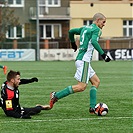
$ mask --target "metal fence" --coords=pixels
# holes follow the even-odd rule
[[[99,40],[99,42],[102,48],[105,49],[132,49],[133,47],[133,38],[132,37],[128,38],[119,38],[116,37],[112,38],[104,38]]]
[[[0,42],[0,49],[36,49],[37,47],[37,42],[18,42],[14,40],[10,42]],[[40,49],[58,49],[59,47],[59,42],[55,42],[57,41],[53,42],[40,42],[39,45]]]
[[[99,40],[100,46],[104,49],[132,49],[133,47],[133,37],[127,38],[117,38],[113,37],[115,38],[102,38]],[[9,40],[4,42],[0,42],[0,49],[36,49],[37,47],[37,42],[33,41],[28,41],[22,42],[24,41],[20,42],[19,40],[11,40],[9,41]],[[70,47],[69,41],[60,42],[58,41],[49,41],[51,40],[47,41],[46,40],[44,41],[42,43],[42,40],[39,44],[39,48],[42,49],[57,49],[64,48],[69,49]],[[76,42],[79,46],[79,40],[78,40]]]

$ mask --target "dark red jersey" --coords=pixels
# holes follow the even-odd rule
[[[12,116],[18,118],[20,118],[22,114],[21,109],[21,107],[19,101],[19,92],[18,87],[12,88],[14,87],[9,87],[7,81],[6,81],[2,84],[1,89],[1,101],[0,99],[1,103],[1,106],[3,110],[7,116]],[[21,78],[20,83],[19,85],[24,84],[26,84],[34,82],[34,80],[32,79],[22,79]]]
[[[18,88],[9,88],[7,84],[7,82],[5,82],[2,84],[1,97],[2,108],[6,114],[7,111],[10,111],[21,112],[21,108],[19,102],[19,92]]]

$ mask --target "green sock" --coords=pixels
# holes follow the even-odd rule
[[[65,88],[62,90],[58,92],[56,92],[55,97],[58,97],[56,98],[60,99],[69,95],[69,94],[73,94],[74,92],[72,88],[72,86],[67,86],[69,87]]]
[[[0,68],[3,68],[2,64],[1,66],[0,64]]]
[[[90,107],[93,108],[94,108],[96,104],[96,99],[97,101],[96,97],[96,94],[97,90],[95,86],[91,86],[90,93]]]

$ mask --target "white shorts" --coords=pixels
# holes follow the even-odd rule
[[[77,81],[83,82],[88,84],[89,80],[95,73],[95,72],[92,68],[90,64],[90,62],[86,62],[81,60],[77,60],[75,63],[77,69],[74,77]]]

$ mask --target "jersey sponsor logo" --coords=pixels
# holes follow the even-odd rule
[[[5,101],[6,105],[6,109],[8,110],[12,110],[12,100],[7,100]]]

